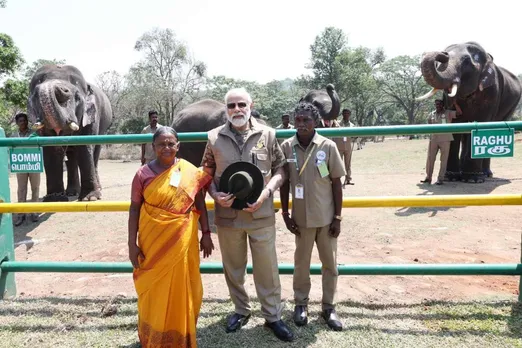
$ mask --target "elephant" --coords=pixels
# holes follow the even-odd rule
[[[301,98],[299,102],[304,101],[312,103],[318,110],[321,118],[328,121],[335,120],[339,115],[341,107],[341,103],[333,85],[329,83],[326,87],[326,91],[324,90],[312,90],[308,92],[305,96]],[[317,125],[321,120],[316,120]]]
[[[172,126],[177,132],[207,132],[212,129],[224,124],[227,119],[227,114],[225,104],[211,99],[204,99],[191,104],[187,106],[178,113],[174,119]],[[333,85],[329,84],[325,91],[321,90],[312,90],[299,100],[309,101],[317,107],[322,118],[329,120],[335,119],[339,115],[340,107],[340,101]],[[180,158],[183,158],[196,166],[200,166],[205,148],[205,142],[192,142],[190,143],[182,143],[178,153]],[[266,121],[256,116],[256,121],[266,125]],[[258,115],[254,111],[251,115]]]
[[[57,65],[52,64],[42,66],[33,75],[29,85],[28,112],[31,121],[35,122],[33,128],[40,130],[43,136],[100,135],[105,134],[112,123],[112,108],[108,97],[97,87],[85,81],[84,77],[79,69],[71,65]],[[101,187],[98,172],[98,162],[101,150],[101,145],[81,145],[77,146],[43,146],[44,167],[46,175],[47,193],[44,197],[43,201],[68,201],[68,196],[78,196],[78,200],[96,200],[101,199]],[[64,191],[63,174],[63,163],[65,154],[67,158],[67,189]],[[77,172],[79,167],[80,177]]]
[[[470,42],[449,45],[444,51],[429,52],[424,54],[420,65],[423,78],[433,89],[417,100],[427,99],[432,96],[439,90],[443,90],[443,100],[445,107],[455,110],[457,105],[463,113],[457,117],[454,123],[475,122],[506,121],[512,116],[521,97],[522,86],[517,76],[504,68],[495,64],[492,57],[478,42]],[[449,181],[484,182],[485,178],[493,175],[490,168],[490,159],[471,159],[471,134],[453,134],[447,166],[446,177]]]

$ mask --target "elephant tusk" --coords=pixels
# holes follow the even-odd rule
[[[32,128],[35,130],[38,130],[44,127],[44,124],[41,122],[35,122],[37,123],[33,124]]]
[[[435,95],[438,90],[439,89],[433,88],[431,91],[422,96],[415,99],[416,100],[418,101],[427,99]]]
[[[456,83],[452,85],[452,87],[451,92],[447,95],[450,97],[454,97],[456,95],[458,87]]]
[[[74,131],[75,131],[79,130],[79,126],[74,122],[71,122],[69,125],[70,129]]]

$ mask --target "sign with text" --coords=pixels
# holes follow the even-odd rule
[[[9,165],[11,173],[43,173],[43,155],[41,147],[16,147],[14,148],[10,148],[9,159]]]
[[[496,129],[476,130],[472,130],[471,137],[471,159],[507,157],[513,157],[514,147],[514,128],[509,128],[507,129]]]

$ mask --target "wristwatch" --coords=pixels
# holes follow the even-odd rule
[[[341,221],[343,218],[343,217],[339,215],[335,215],[334,218]]]

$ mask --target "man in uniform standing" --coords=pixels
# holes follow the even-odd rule
[[[244,286],[247,262],[247,239],[251,250],[255,285],[265,323],[281,341],[293,341],[294,335],[281,319],[283,306],[281,302],[281,287],[279,275],[275,241],[276,237],[273,194],[280,186],[284,179],[284,165],[285,159],[275,136],[275,130],[258,122],[251,116],[252,98],[244,88],[230,90],[225,96],[227,112],[227,123],[209,131],[207,145],[202,161],[203,170],[213,177],[208,192],[215,201],[215,221],[221,251],[225,277],[231,298],[235,306],[235,312],[228,318],[226,332],[237,331],[248,322],[251,315],[251,306]],[[227,192],[220,192],[219,187],[220,178],[228,166],[239,161],[252,162],[260,169],[264,180],[264,187],[257,201],[241,210],[231,208],[235,197]]]
[[[342,192],[341,177],[346,175],[339,152],[334,142],[318,134],[314,128],[315,122],[319,117],[319,112],[312,103],[300,102],[295,111],[295,119],[296,135],[283,142],[282,149],[287,161],[285,165],[285,180],[280,190],[281,196],[282,212],[287,229],[295,235],[296,248],[294,258],[295,265],[293,283],[295,304],[294,321],[299,327],[308,323],[308,312],[307,308],[311,286],[310,275],[311,254],[315,242],[322,265],[322,316],[330,328],[337,331],[342,330],[342,325],[336,313],[334,300],[336,291],[338,274],[336,257],[337,253],[337,238],[340,233],[340,228],[342,205]],[[290,189],[292,193],[292,215],[288,212],[289,195]]]
[[[158,122],[158,116],[157,112],[152,110],[148,112],[149,118],[149,125],[142,130],[141,134],[154,134],[158,128],[163,127]],[[143,165],[149,163],[156,158],[155,152],[152,147],[152,141],[146,144],[142,144],[141,159],[141,164]]]
[[[31,188],[31,202],[38,202],[41,177],[39,173],[16,173],[18,189],[17,190],[18,202],[22,203],[27,201],[28,181],[30,182]],[[29,137],[33,135],[28,126],[28,116],[24,113],[20,113],[15,116],[15,121],[19,130],[13,133],[12,137]],[[22,224],[26,218],[26,214],[19,213],[13,225],[18,226]],[[40,216],[36,213],[31,213],[30,216],[32,222],[37,222]]]
[[[444,177],[446,170],[451,141],[453,140],[453,135],[450,133],[444,133],[442,134],[431,134],[429,144],[426,165],[426,178],[420,182],[430,184],[431,184],[435,161],[438,152],[440,149],[440,168],[436,185],[442,185],[443,183]],[[435,110],[430,115],[428,119],[428,124],[442,124],[451,123],[457,114],[461,114],[460,109],[456,103],[455,104],[457,111],[445,110],[444,105],[442,100],[438,99],[435,102]]]

